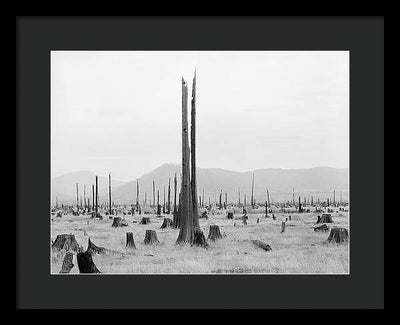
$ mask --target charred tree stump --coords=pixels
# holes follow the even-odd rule
[[[128,226],[128,224],[125,220],[120,217],[114,217],[112,227],[121,227]]]
[[[285,222],[282,222],[281,229],[281,233],[285,232],[286,224]]]
[[[322,214],[322,215],[317,221],[317,223],[333,223],[332,217],[331,214]]]
[[[144,242],[145,245],[158,244],[160,243],[158,239],[157,240],[157,235],[155,231],[151,230],[146,230]]]
[[[93,254],[101,254],[106,253],[106,248],[102,247],[100,247],[94,244],[89,237],[88,242],[88,246],[87,251]]]
[[[314,231],[319,232],[323,231],[324,232],[329,231],[329,229],[327,225],[325,224],[322,225],[314,228]]]
[[[228,219],[233,219],[234,215],[233,217],[233,212],[228,212],[227,216],[225,217]]]
[[[62,250],[78,252],[80,249],[79,245],[76,240],[74,235],[70,234],[60,234],[62,235],[57,235],[56,239],[52,245],[52,248],[58,251]]]
[[[160,228],[162,229],[167,228],[173,227],[172,226],[172,220],[169,218],[164,218],[163,223]]]
[[[207,211],[204,211],[200,216],[199,218],[204,219],[208,219]]]
[[[216,241],[217,239],[221,239],[223,238],[220,232],[219,226],[217,225],[210,225],[208,237],[207,239],[209,239],[213,241]]]
[[[80,274],[81,273],[101,273],[96,266],[93,261],[91,252],[87,251],[85,252],[81,252],[77,254],[77,261]]]
[[[59,273],[62,274],[64,274],[69,273],[74,266],[73,261],[73,253],[71,252],[67,252],[64,258],[63,262],[62,267]]]
[[[192,246],[200,246],[208,249],[209,245],[207,242],[203,233],[200,229],[196,229],[194,232],[194,236]]]
[[[289,221],[291,221],[291,216],[289,214]]]
[[[145,225],[150,223],[150,218],[148,217],[142,217],[141,222],[140,220],[139,224],[144,225]]]
[[[131,248],[137,249],[136,248],[134,241],[133,234],[132,232],[127,232],[126,237],[126,247]]]
[[[257,218],[257,224],[259,224],[259,218]]]
[[[263,249],[266,251],[270,251],[273,249],[269,246],[271,245],[266,244],[263,242],[259,240],[252,240],[252,242],[254,245]]]
[[[348,230],[344,228],[332,228],[328,238],[327,240],[328,242],[332,242],[339,243],[348,242],[349,239]]]
[[[276,220],[276,218],[274,214],[272,216],[273,220]]]

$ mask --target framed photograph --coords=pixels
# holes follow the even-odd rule
[[[17,105],[18,119],[17,308],[383,308],[384,220],[383,162],[384,106],[384,17],[26,17],[17,17]],[[374,239],[364,252],[371,234]],[[183,292],[191,299],[181,300]],[[63,296],[52,299],[61,290]],[[32,255],[32,243],[37,247]]]

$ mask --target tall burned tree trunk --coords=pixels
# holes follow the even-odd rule
[[[156,206],[155,201],[155,182],[153,179],[153,207],[155,207]]]
[[[240,188],[238,188],[238,206],[240,207],[241,202],[240,201]]]
[[[86,186],[84,183],[84,206],[85,212],[87,208],[86,201]],[[57,200],[57,197],[56,198]]]
[[[161,207],[159,201],[159,189],[157,192],[157,215],[161,215]]]
[[[168,199],[167,210],[167,214],[170,214],[171,210],[171,205],[170,190],[170,179],[169,177],[168,188]]]
[[[136,195],[136,208],[138,212],[139,210],[139,187],[138,178],[137,180]]]
[[[303,212],[302,211],[302,208],[300,199],[300,195],[299,198],[299,213]]]
[[[251,197],[251,205],[253,209],[254,207],[254,171],[253,173],[252,182]]]
[[[94,186],[92,183],[92,209],[94,212],[95,208],[95,193]]]
[[[222,189],[221,192],[219,196],[219,209],[222,209]]]
[[[294,192],[294,187],[292,190],[292,201],[293,207],[295,205]]]
[[[200,229],[199,219],[198,204],[197,185],[196,166],[196,72],[195,70],[192,87],[191,112],[191,130],[190,134],[191,144],[191,181],[191,189],[192,201],[193,221],[193,225],[195,231]]]
[[[78,187],[78,183],[76,183],[76,194],[77,206],[76,204],[77,208],[77,211],[79,211],[79,198]]]
[[[190,170],[190,154],[188,142],[188,130],[187,107],[187,84],[182,76],[182,169],[181,202],[180,207],[181,221],[180,232],[176,243],[192,243],[194,233],[193,228],[193,211],[191,203]]]
[[[111,196],[111,174],[109,174],[109,215],[113,214],[112,213],[112,206],[111,201],[112,203]]]
[[[95,191],[95,208],[96,218],[98,214],[98,176],[95,176],[95,184],[96,184],[95,189],[96,193]]]
[[[165,194],[165,187],[164,185],[163,194],[163,213],[164,215],[166,211],[166,207]]]
[[[174,199],[173,216],[173,227],[176,228],[177,228],[176,223],[177,225],[176,217],[177,219],[177,206],[176,202],[177,196],[177,177],[175,172],[174,181]]]
[[[180,228],[181,224],[181,193],[179,193],[178,197],[178,203],[175,208],[175,211],[173,219],[173,223],[172,225],[174,229],[179,228]]]
[[[266,211],[265,217],[268,217],[268,208],[267,201],[265,201],[265,205]]]

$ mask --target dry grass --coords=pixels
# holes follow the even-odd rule
[[[201,228],[207,238],[210,225],[215,224],[219,226],[224,238],[216,242],[209,241],[210,249],[186,246],[174,246],[180,230],[172,229],[160,229],[163,219],[150,214],[151,223],[147,225],[139,225],[138,223],[143,215],[124,216],[130,226],[118,228],[111,227],[112,221],[106,216],[103,220],[91,219],[87,216],[75,216],[67,215],[60,218],[54,218],[51,222],[51,239],[54,240],[58,234],[67,233],[74,234],[79,244],[86,250],[89,235],[94,244],[111,249],[111,253],[93,256],[94,262],[102,273],[145,273],[149,274],[170,273],[268,273],[279,274],[298,273],[305,274],[324,273],[349,274],[349,244],[338,245],[324,243],[330,232],[320,233],[312,231],[318,215],[311,213],[303,214],[291,214],[292,220],[287,222],[286,232],[281,233],[281,223],[289,214],[274,214],[278,219],[265,218],[263,214],[250,214],[247,226],[243,225],[240,220],[226,220],[225,214],[210,215],[208,220],[200,219]],[[161,245],[147,246],[143,244],[146,229],[155,230]],[[333,224],[327,226],[340,226],[349,228],[349,213],[333,214]],[[63,254],[52,252],[51,263],[51,273],[57,274],[62,266]],[[133,233],[137,250],[125,249],[126,234],[128,231]],[[250,240],[259,239],[270,245],[273,250],[268,252],[254,246]],[[79,273],[75,257],[72,273]],[[255,223],[258,217],[261,223]],[[88,236],[84,236],[85,229]]]

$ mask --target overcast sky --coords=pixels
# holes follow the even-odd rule
[[[90,170],[105,177],[110,171],[115,179],[130,181],[165,163],[181,163],[181,76],[187,80],[190,95],[194,69],[197,68],[197,166],[203,168],[213,167],[242,171],[264,168],[308,168],[318,166],[349,167],[349,51],[51,51],[51,153],[52,177],[79,170]]]

